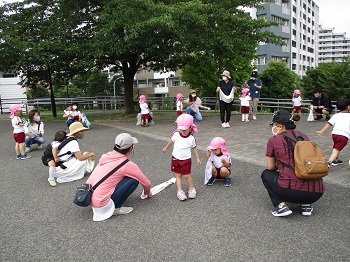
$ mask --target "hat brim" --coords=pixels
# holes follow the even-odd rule
[[[225,74],[221,74],[221,76],[225,76],[229,78],[230,80],[231,78],[231,77]]]
[[[71,136],[78,132],[83,131],[89,130],[89,128],[84,127],[80,127],[82,128],[79,128],[67,134],[67,136]]]

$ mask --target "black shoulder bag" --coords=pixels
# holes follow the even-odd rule
[[[76,194],[73,201],[76,205],[84,207],[89,206],[91,201],[92,194],[95,189],[109,177],[125,164],[130,160],[127,159],[124,161],[116,167],[105,176],[97,183],[93,186],[90,184],[83,184],[77,188],[76,193]]]

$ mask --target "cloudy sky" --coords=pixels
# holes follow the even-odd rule
[[[319,10],[320,14],[319,21],[323,28],[335,27],[335,32],[339,33],[346,32],[347,37],[350,38],[350,17],[349,13],[350,7],[350,0],[314,0],[317,5],[319,6]]]

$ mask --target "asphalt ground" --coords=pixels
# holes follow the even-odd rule
[[[302,217],[299,205],[290,204],[293,214],[285,218],[274,218],[270,212],[272,205],[260,179],[260,175],[264,168],[265,148],[267,139],[272,135],[268,123],[272,115],[258,115],[258,120],[242,123],[239,115],[233,115],[230,128],[222,128],[218,117],[208,117],[198,124],[199,131],[196,136],[203,164],[199,166],[193,161],[192,176],[198,193],[196,199],[180,202],[176,197],[175,184],[150,199],[140,200],[141,186],[126,200],[125,205],[134,207],[134,211],[128,215],[115,217],[102,222],[92,222],[92,209],[79,207],[72,203],[76,187],[85,182],[86,178],[52,188],[47,182],[48,168],[42,165],[40,158],[42,151],[33,150],[30,154],[34,158],[27,160],[15,160],[14,143],[10,121],[2,116],[0,120],[1,193],[0,232],[0,261],[210,261],[350,261],[350,233],[349,204],[350,178],[348,162],[350,158],[347,147],[341,152],[342,166],[332,167],[329,176],[325,178],[326,190],[324,195],[314,206],[314,214],[310,217]],[[175,128],[172,120],[157,121],[148,128],[136,126],[136,122],[124,122],[92,123],[92,127],[79,142],[82,150],[95,152],[98,160],[103,153],[112,150],[115,136],[122,132],[128,132],[139,139],[131,160],[138,164],[154,186],[173,177],[170,167],[171,149],[162,154],[162,150]],[[228,149],[233,157],[232,187],[224,187],[222,181],[217,181],[212,187],[204,186],[205,148],[214,136],[221,136],[226,139]],[[327,156],[331,153],[332,143],[330,131],[318,138],[315,131],[321,129],[325,121],[308,123],[305,116],[298,124],[298,128],[321,146]],[[66,130],[65,122],[47,121],[45,125],[45,137],[49,143],[57,130]]]

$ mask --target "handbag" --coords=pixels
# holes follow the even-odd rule
[[[109,177],[125,164],[130,160],[126,159],[120,164],[111,171],[105,176],[97,183],[93,186],[90,184],[81,184],[83,185],[77,187],[76,194],[74,198],[73,203],[74,203],[79,206],[85,207],[90,205],[92,194],[95,189]]]

